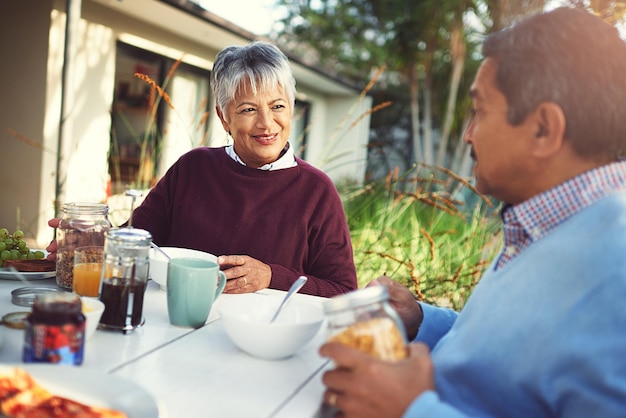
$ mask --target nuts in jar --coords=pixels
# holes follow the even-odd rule
[[[56,232],[57,247],[56,274],[56,281],[59,286],[72,291],[73,283],[74,251],[76,247],[87,246],[104,246],[104,233],[113,226],[108,218],[108,205],[99,203],[68,203],[63,206],[63,215]]]
[[[380,359],[391,361],[404,359],[407,355],[407,341],[403,324],[394,309],[388,303],[389,295],[387,289],[383,286],[373,286],[331,298],[324,306],[328,317],[330,335],[328,341],[341,343],[360,350]]]

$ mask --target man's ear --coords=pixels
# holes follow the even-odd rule
[[[553,155],[559,151],[563,144],[566,125],[566,122],[563,110],[558,104],[551,102],[541,102],[531,116],[535,131],[535,143],[534,148],[536,156],[545,157]]]
[[[218,116],[220,120],[225,131],[230,133],[230,128],[229,124],[226,120],[221,110],[217,105],[215,108],[215,109]]]

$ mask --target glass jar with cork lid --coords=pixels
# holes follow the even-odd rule
[[[397,313],[389,303],[389,294],[387,288],[383,286],[371,286],[355,291],[334,297],[325,302],[324,307],[328,320],[328,341],[341,343],[358,349],[380,359],[392,361],[403,359],[407,356],[407,338],[403,323]]]
[[[82,202],[80,203],[68,203],[63,205],[63,214],[56,232],[57,247],[56,278],[58,286],[68,290],[72,290],[73,284],[74,250],[78,247],[87,246],[104,246],[105,232],[113,226],[108,217],[109,208],[106,204],[98,203]]]

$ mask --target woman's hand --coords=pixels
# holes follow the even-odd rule
[[[403,285],[386,276],[382,276],[371,282],[366,286],[378,285],[382,285],[386,287],[390,296],[389,301],[400,317],[404,324],[409,341],[413,341],[417,334],[423,318],[423,313],[419,304],[412,293]]]
[[[220,265],[220,269],[225,273],[227,280],[223,293],[248,293],[269,287],[272,273],[270,266],[258,260],[248,256],[240,255],[223,255],[218,257],[217,262]]]
[[[46,248],[47,253],[48,251],[47,259],[52,261],[56,261],[57,249],[57,242],[54,238]],[[53,228],[58,228],[59,225],[61,220],[60,218],[53,218],[48,221],[48,225]]]
[[[409,358],[396,362],[379,360],[363,352],[339,343],[326,343],[319,350],[321,356],[332,358],[336,368],[325,372],[322,381],[327,388],[323,396],[324,403],[342,411],[339,415],[343,418],[377,418],[381,417],[400,418],[415,398],[425,391],[434,389],[434,370],[427,346],[420,343],[409,345]]]

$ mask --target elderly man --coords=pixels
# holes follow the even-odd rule
[[[626,162],[620,160],[626,147],[626,45],[614,28],[585,11],[563,8],[529,17],[514,26],[489,36],[483,44],[484,60],[470,89],[475,115],[465,135],[476,162],[474,169],[478,190],[503,201],[504,246],[460,313],[416,303],[406,288],[384,277],[377,282],[389,287],[392,301],[406,325],[408,337],[419,343],[410,345],[408,359],[395,363],[380,361],[334,342],[322,346],[319,353],[333,359],[336,368],[324,374],[325,402],[339,409],[344,417],[581,417],[626,417],[626,219]]]

